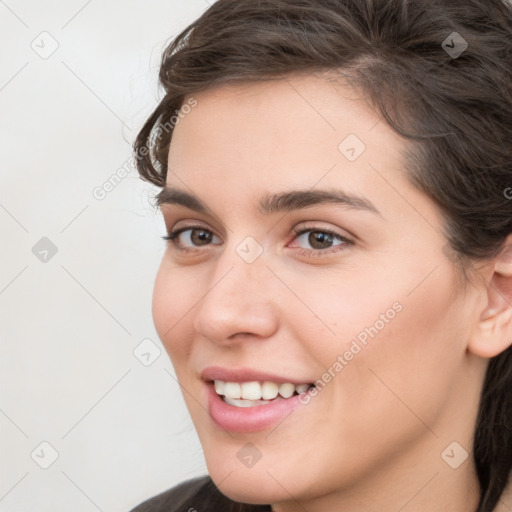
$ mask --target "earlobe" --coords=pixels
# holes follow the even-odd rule
[[[468,349],[474,354],[483,358],[491,358],[498,355],[512,345],[512,234],[507,239],[504,248],[494,260],[494,269],[490,280],[487,284],[487,303],[485,308],[482,312],[469,341]]]
[[[500,354],[512,345],[512,307],[509,306],[506,310],[498,312],[484,320],[480,320],[477,331],[473,333],[469,346],[469,350],[474,354],[483,358],[492,358]]]

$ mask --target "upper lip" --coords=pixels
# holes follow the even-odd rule
[[[211,366],[204,369],[201,373],[201,378],[206,381],[218,380],[232,382],[269,381],[279,383],[291,383],[296,385],[303,384],[310,384],[314,381],[308,380],[298,380],[294,378],[285,377],[249,368],[226,368],[218,366]]]

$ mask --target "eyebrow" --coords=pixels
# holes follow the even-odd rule
[[[341,190],[293,190],[272,194],[266,194],[259,202],[259,212],[267,215],[279,212],[288,212],[317,205],[326,204],[339,204],[353,209],[370,212],[382,216],[380,212],[371,201],[359,196],[347,193]],[[165,186],[155,197],[157,206],[170,205],[176,204],[201,213],[208,213],[209,209],[195,196],[183,190]]]

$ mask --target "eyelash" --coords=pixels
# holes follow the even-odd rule
[[[347,249],[347,247],[354,245],[354,242],[334,231],[327,228],[305,227],[303,228],[293,228],[292,230],[295,235],[294,240],[304,234],[309,232],[326,234],[331,236],[335,239],[338,239],[341,243],[326,249],[306,249],[296,248],[303,255],[307,257],[316,257],[331,253],[339,252]]]
[[[338,252],[344,250],[348,246],[352,246],[354,242],[330,229],[322,228],[309,227],[307,228],[293,228],[293,232],[297,238],[305,233],[312,232],[321,233],[330,235],[344,243],[333,246],[336,247],[343,247],[340,249],[335,249],[331,248],[323,249],[299,249],[299,252],[306,257],[311,257],[320,256],[329,253]],[[186,226],[188,227],[179,228],[162,237],[162,239],[172,243],[176,249],[183,253],[196,253],[202,250],[188,247],[181,247],[177,240],[181,233],[188,231],[200,230],[212,233],[211,231],[201,226]]]

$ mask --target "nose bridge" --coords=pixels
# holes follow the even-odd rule
[[[195,313],[194,324],[196,331],[214,341],[222,341],[238,333],[250,333],[261,336],[270,336],[278,323],[271,290],[268,286],[269,274],[261,245],[250,237],[237,244],[226,244],[225,248],[216,261],[209,285],[203,298],[198,305]]]

